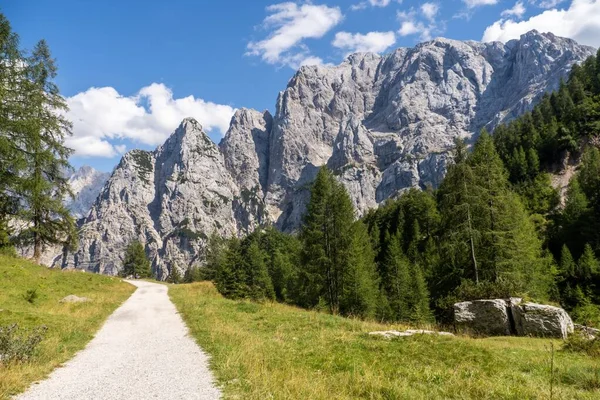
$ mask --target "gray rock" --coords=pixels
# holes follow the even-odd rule
[[[591,340],[595,339],[600,337],[600,329],[590,327],[578,324],[574,324],[574,331],[580,333],[584,336]]]
[[[499,335],[511,335],[511,324],[509,315],[510,311],[509,304],[506,300],[498,299],[492,300],[479,300],[462,302],[454,304],[454,319],[457,329],[479,334],[492,336]]]
[[[389,331],[380,331],[370,332],[369,335],[374,336],[378,336],[382,337],[386,339],[391,339],[395,337],[407,337],[417,335],[429,335],[452,336],[456,336],[449,332],[438,331],[424,330],[413,330],[399,331],[391,330]]]
[[[514,320],[517,334],[521,336],[549,337],[566,339],[568,335],[574,332],[574,326],[572,320],[565,310],[561,308],[548,305],[544,305],[532,303],[525,303],[513,308]]]
[[[60,300],[60,303],[79,303],[92,301],[89,298],[85,297],[81,297],[74,295],[69,295]]]
[[[68,181],[74,196],[73,198],[67,197],[65,200],[65,204],[75,218],[78,219],[87,216],[91,208],[106,182],[110,176],[110,173],[100,172],[89,166],[83,166],[68,176]]]

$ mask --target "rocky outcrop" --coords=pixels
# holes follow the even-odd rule
[[[62,265],[113,274],[118,271],[125,246],[134,239],[144,243],[159,276],[164,277],[172,264],[182,269],[201,263],[206,237],[215,231],[221,234],[244,234],[259,224],[271,222],[283,231],[295,231],[299,226],[309,198],[309,188],[320,166],[328,165],[347,188],[359,215],[411,187],[438,186],[450,160],[449,152],[456,137],[473,138],[483,126],[489,129],[528,110],[543,93],[556,88],[574,63],[582,61],[593,53],[593,49],[550,34],[541,34],[534,31],[506,44],[438,39],[410,48],[401,48],[385,56],[374,54],[353,54],[338,66],[302,66],[278,97],[275,115],[242,108],[233,116],[229,130],[218,147],[211,142],[196,122],[186,119],[166,143],[153,152],[134,151],[125,155],[104,187],[81,228],[80,249]]]
[[[454,319],[456,328],[462,331],[490,336],[500,336],[511,335],[560,338],[564,339],[574,331],[574,325],[568,314],[562,308],[546,305],[531,303],[523,303],[517,298],[505,299],[478,300],[456,303],[454,307]]]
[[[511,315],[510,306],[505,300],[499,299],[483,300],[461,302],[454,305],[454,319],[457,329],[471,333],[494,336],[504,336],[512,334],[511,325]]]
[[[117,274],[121,267],[125,249],[134,239],[143,243],[159,278],[167,278],[170,266],[176,265],[183,269],[200,263],[207,237],[213,232],[223,235],[233,235],[236,229],[232,206],[237,187],[224,165],[223,157],[217,146],[210,140],[196,120],[186,119],[164,144],[153,152],[134,150],[125,155],[100,194],[81,228],[78,251],[63,261],[63,267],[74,267],[107,274]]]
[[[523,336],[552,337],[566,339],[568,335],[574,332],[574,325],[570,317],[564,309],[552,306],[530,303],[525,303],[512,308],[515,327],[518,335]]]
[[[65,203],[73,216],[77,219],[85,217],[90,210],[104,185],[110,176],[110,173],[100,172],[89,166],[82,166],[68,176],[69,185],[73,193],[73,198],[69,197],[65,199]]]

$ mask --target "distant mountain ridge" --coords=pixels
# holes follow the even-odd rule
[[[65,199],[65,203],[74,217],[78,219],[86,216],[104,185],[111,175],[111,173],[97,171],[93,167],[87,166],[83,166],[68,175],[70,188],[73,192],[74,198],[69,198]]]
[[[339,66],[309,66],[300,68],[278,97],[275,115],[248,109],[237,110],[219,147],[211,141],[196,121],[186,118],[164,144],[152,152],[134,150],[125,155],[100,193],[81,227],[79,250],[57,263],[64,267],[73,267],[111,274],[119,272],[125,246],[132,240],[142,240],[160,278],[165,278],[172,267],[183,269],[202,262],[207,238],[213,231],[223,235],[242,234],[267,221],[286,231],[298,228],[309,196],[309,187],[319,167],[327,164],[346,186],[359,214],[410,187],[437,186],[444,174],[455,137],[472,138],[483,126],[490,129],[527,111],[543,93],[557,88],[572,66],[593,54],[594,50],[571,40],[533,31],[505,44],[438,39],[420,44],[414,48],[401,48],[385,56],[367,53],[351,55]]]

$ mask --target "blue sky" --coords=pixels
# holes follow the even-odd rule
[[[442,1],[388,0],[336,0],[283,2],[250,0],[210,1],[173,0],[163,1],[8,0],[0,7],[21,37],[23,47],[30,48],[42,37],[47,40],[58,62],[59,70],[57,82],[72,108],[69,116],[74,122],[74,135],[67,143],[77,151],[71,162],[76,166],[88,164],[102,170],[111,170],[124,151],[134,148],[153,149],[165,139],[184,116],[195,116],[205,127],[214,141],[219,141],[235,108],[246,107],[274,111],[277,93],[284,88],[298,66],[305,63],[339,64],[349,52],[369,50],[384,53],[394,48],[412,46],[421,41],[440,36],[457,39],[506,41],[534,28],[566,36],[597,47],[600,43],[600,0],[446,0]]]

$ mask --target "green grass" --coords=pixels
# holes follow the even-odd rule
[[[48,328],[45,338],[40,344],[33,358],[27,362],[0,366],[0,399],[7,398],[26,389],[30,384],[47,376],[52,370],[68,360],[91,340],[106,318],[134,291],[134,287],[115,278],[80,272],[69,272],[49,269],[18,258],[0,256],[0,327],[15,323],[24,328],[31,328],[44,325]],[[75,304],[60,304],[60,300],[70,294],[90,298],[91,302]],[[27,292],[35,289],[37,296],[31,303],[26,300]]]
[[[480,339],[457,337],[420,336],[389,341],[368,336],[367,331],[397,329],[402,327],[348,319],[271,303],[259,304],[223,299],[209,282],[170,286],[170,295],[200,346],[211,355],[211,366],[227,398],[244,399],[550,399],[550,343],[559,350],[562,342],[539,339],[507,337]],[[553,399],[600,399],[600,362],[584,355],[555,350]]]

